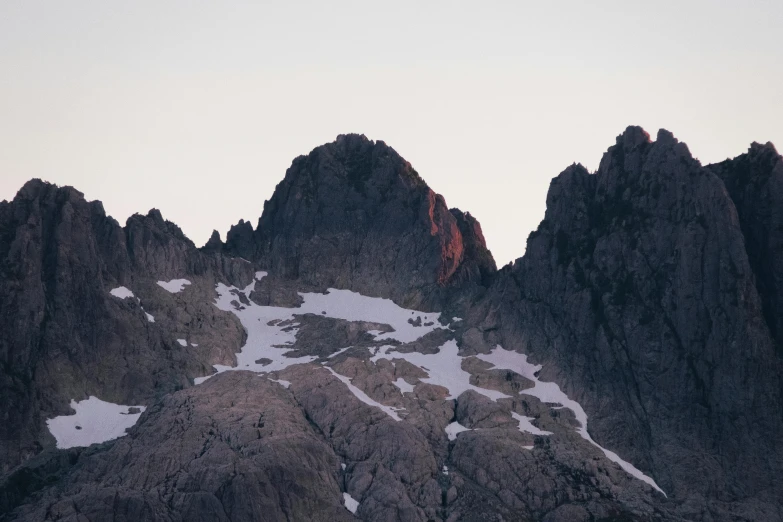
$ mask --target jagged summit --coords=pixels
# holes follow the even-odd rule
[[[304,278],[307,283],[323,287],[334,286],[354,289],[373,295],[390,295],[399,302],[436,306],[441,289],[458,284],[480,284],[496,270],[477,221],[450,212],[442,196],[431,190],[409,163],[383,141],[373,141],[360,134],[341,135],[333,142],[315,148],[308,155],[296,158],[264,208],[256,230],[249,222],[241,221],[227,233],[224,252],[250,260],[280,277],[292,279]]]

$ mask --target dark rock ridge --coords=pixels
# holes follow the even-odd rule
[[[390,297],[402,304],[431,308],[437,304],[443,288],[466,283],[483,284],[496,269],[494,261],[486,246],[479,223],[468,214],[448,209],[443,198],[427,186],[410,164],[382,141],[374,142],[360,135],[340,135],[335,142],[318,147],[308,155],[296,158],[269,201],[265,202],[263,213],[255,230],[249,222],[241,221],[228,232],[224,251],[254,261],[274,274],[317,286],[348,288],[368,295]]]
[[[551,182],[545,218],[528,239],[526,254],[497,278],[488,302],[473,313],[487,315],[483,325],[491,340],[524,347],[544,364],[543,377],[559,382],[589,412],[592,437],[623,454],[657,481],[670,497],[682,502],[687,519],[774,520],[781,516],[783,456],[783,366],[772,339],[782,318],[777,285],[780,277],[779,186],[783,172],[780,158],[771,146],[753,146],[748,154],[715,166],[702,167],[669,132],[661,130],[655,142],[639,127],[629,127],[604,156],[595,175],[578,165],[571,166]]]
[[[31,180],[12,201],[0,205],[0,520],[286,520],[477,521],[481,520],[608,521],[774,521],[783,519],[783,320],[780,204],[783,161],[772,145],[753,144],[746,155],[704,167],[669,132],[661,130],[654,141],[639,127],[629,127],[606,152],[596,174],[574,164],[551,182],[544,221],[528,238],[526,254],[498,272],[476,219],[446,205],[406,161],[384,143],[349,134],[296,159],[264,209],[257,228],[242,220],[222,239],[217,231],[200,250],[156,210],[120,225],[74,189]],[[320,314],[296,314],[277,325],[297,333],[289,355],[314,359],[267,375],[227,371],[194,388],[193,378],[210,374],[213,363],[232,367],[246,336],[236,316],[214,307],[215,284],[237,285],[235,307],[300,305],[300,292],[336,287],[391,299],[404,307],[443,311],[441,327],[409,343],[375,338],[393,328],[381,322],[339,319]],[[87,448],[56,450],[44,420],[69,413],[68,401],[90,395],[121,404],[142,404],[148,407],[126,437]],[[578,421],[570,411],[520,392],[532,387],[531,376],[493,367],[474,355],[488,353],[497,345],[528,354],[542,381],[554,381],[588,413],[590,436],[653,479],[667,497],[624,471],[577,433]],[[508,395],[495,401],[471,389],[449,400],[447,389],[427,381],[428,371],[403,358],[376,358],[383,344],[399,353],[437,354],[452,340],[460,345],[461,368],[474,386]],[[156,283],[183,277],[192,283],[180,293],[169,293]],[[139,300],[109,295],[119,285],[131,289]],[[549,436],[521,430],[521,415]],[[456,422],[469,431],[447,438],[446,427]],[[355,516],[346,509],[344,494],[359,501]],[[255,270],[271,273],[250,287]]]
[[[755,276],[756,287],[761,298],[766,322],[776,343],[779,354],[783,355],[783,160],[771,143],[764,145],[753,143],[748,152],[732,160],[728,160],[708,167],[722,179],[736,207],[751,268]]]

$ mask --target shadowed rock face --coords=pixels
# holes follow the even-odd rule
[[[296,158],[265,208],[254,233],[249,223],[239,222],[227,235],[226,251],[255,261],[276,275],[318,286],[348,288],[368,295],[391,297],[402,304],[432,307],[443,288],[458,283],[479,283],[496,270],[476,220],[457,211],[450,212],[443,198],[431,190],[409,163],[383,142],[373,142],[360,135],[342,135],[333,143],[316,148],[309,155]]]
[[[164,221],[157,211],[131,217],[125,229],[105,214],[100,202],[87,202],[78,191],[33,180],[24,186],[13,201],[0,203],[0,365],[0,419],[0,470],[5,471],[55,443],[44,427],[45,418],[69,412],[68,401],[94,395],[126,405],[152,400],[156,395],[189,385],[191,377],[204,374],[220,359],[231,361],[244,335],[234,318],[215,309],[207,301],[182,310],[189,294],[196,296],[204,280],[210,292],[216,279],[239,284],[253,279],[250,265],[218,255],[208,256],[199,253],[175,225]],[[178,349],[171,331],[195,329],[197,322],[225,332],[218,345],[185,352]],[[154,282],[178,277],[192,277],[195,288],[179,297],[179,302]],[[113,298],[109,290],[127,285],[142,300]],[[148,321],[145,312],[157,316],[155,324]]]
[[[783,520],[783,398],[780,189],[783,161],[771,145],[752,145],[747,154],[705,168],[666,130],[653,140],[639,127],[629,127],[606,153],[596,174],[574,164],[551,182],[545,218],[528,239],[525,256],[498,272],[476,219],[447,205],[391,147],[350,134],[296,159],[265,208],[257,228],[241,220],[222,242],[217,231],[200,250],[157,211],[131,217],[124,228],[76,191],[32,180],[12,202],[0,202],[0,491],[0,520],[351,520],[414,521],[543,520],[547,521],[638,520]],[[442,311],[439,327],[410,342],[379,337],[394,330],[379,317],[349,320],[319,310],[262,323],[296,335],[282,347],[308,361],[265,375],[227,371],[193,387],[193,378],[211,374],[211,365],[236,366],[235,354],[248,338],[236,315],[216,308],[216,284],[233,285],[234,308],[301,306],[304,293],[335,287],[391,299],[407,308]],[[70,412],[68,401],[89,396],[148,407],[127,436],[85,449],[56,450],[43,421]],[[590,436],[653,479],[667,497],[622,469],[577,432],[576,413],[528,394],[535,378],[556,383],[585,409]],[[472,388],[447,401],[449,389],[429,380],[437,372],[414,360],[433,360],[459,345],[455,374],[462,372]],[[494,367],[482,358],[499,344],[544,366],[534,375]],[[184,278],[192,283],[177,294],[164,290],[156,282]],[[419,312],[404,310],[411,328],[424,328]],[[136,296],[122,300],[108,292],[122,285]],[[359,502],[355,516],[346,509],[345,494]],[[249,286],[257,269],[270,274]]]
[[[783,160],[771,143],[764,145],[753,143],[747,153],[733,159],[709,166],[723,181],[736,207],[751,268],[755,276],[756,286],[761,298],[766,322],[776,343],[779,354],[783,355]]]

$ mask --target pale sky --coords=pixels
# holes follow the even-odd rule
[[[641,125],[654,136],[660,126],[671,130],[705,164],[744,153],[752,141],[771,141],[783,150],[783,40],[780,33],[783,1],[575,1],[377,2],[81,1],[0,0],[0,199],[11,199],[26,180],[36,177],[82,190],[88,199],[102,199],[107,212],[123,223],[129,215],[156,207],[200,246],[216,228],[222,235],[242,217],[255,225],[264,205],[293,159],[342,133],[357,132],[392,145],[449,204],[476,215],[499,266],[523,254],[526,239],[544,215],[546,192],[551,178],[576,161],[594,171],[603,153],[628,124]]]

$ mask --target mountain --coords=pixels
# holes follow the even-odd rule
[[[0,202],[0,391],[0,520],[380,520],[384,521],[575,520],[783,520],[783,371],[779,203],[783,160],[772,145],[753,144],[745,155],[703,167],[671,133],[661,130],[654,141],[639,127],[629,127],[606,152],[595,174],[573,164],[551,182],[544,221],[528,238],[524,257],[498,271],[476,218],[448,205],[391,146],[348,134],[295,159],[263,210],[257,226],[240,220],[222,240],[218,231],[199,249],[156,210],[129,218],[124,228],[74,189],[32,180],[10,202]]]

